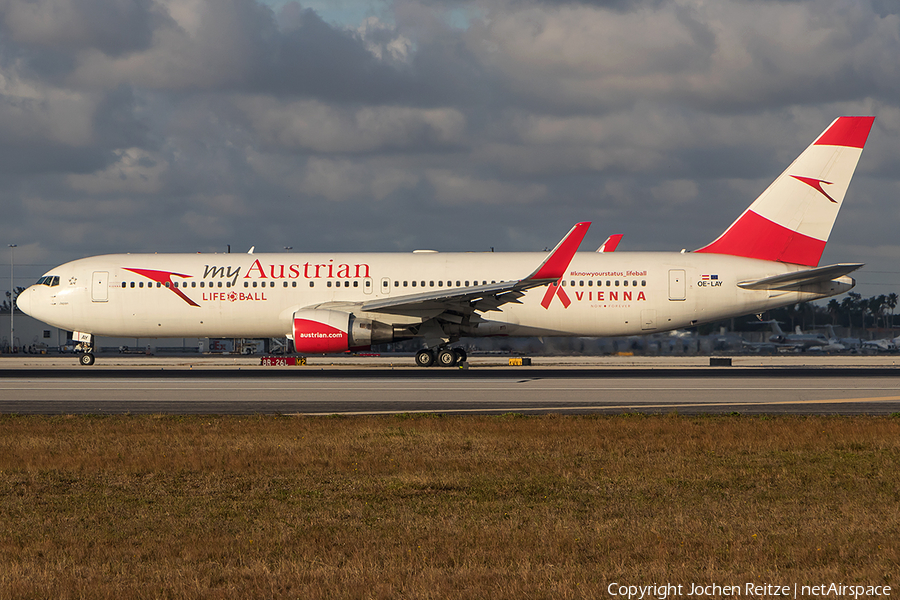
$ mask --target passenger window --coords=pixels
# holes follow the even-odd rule
[[[144,287],[144,282],[139,282],[139,287],[142,288]]]
[[[580,280],[579,282],[579,286],[583,288],[585,283],[584,280]]]
[[[244,286],[245,288],[249,287],[249,283],[248,281],[244,281]]]
[[[644,287],[646,286],[646,280],[642,280],[641,284],[643,288]]]
[[[618,287],[620,283],[619,280],[615,280],[615,286]]]
[[[130,287],[133,288],[135,287],[135,282],[131,281],[133,282],[130,282]]]
[[[564,280],[562,280],[561,283],[563,287],[567,286],[567,282]]]
[[[628,285],[628,280],[623,280],[625,281],[623,283],[626,288]]]
[[[196,282],[191,282],[191,286],[192,288],[196,288]],[[246,285],[246,282],[245,283]]]
[[[571,280],[570,284],[574,287],[575,285],[575,281],[573,280]]]
[[[421,287],[425,287],[425,281],[421,281]]]
[[[371,281],[367,280],[365,282],[365,287],[371,287]]]
[[[314,283],[315,283],[314,281],[310,281],[309,284],[309,285],[311,288],[314,287]]]
[[[434,287],[435,284],[434,281],[430,281],[429,283],[429,287]]]
[[[173,284],[172,284],[174,288],[178,288],[178,282],[176,281],[177,282],[173,282]]]
[[[587,283],[589,287],[593,286],[593,281],[589,279]]]
[[[443,281],[438,281],[438,287],[443,287]]]
[[[350,286],[350,282],[349,281],[345,281],[344,283],[344,287],[348,287]]]
[[[161,283],[159,282],[157,282],[156,287],[158,288],[162,287]]]
[[[328,287],[332,287],[332,283],[329,279],[329,281],[327,281],[326,286]]]
[[[416,287],[416,281],[412,281],[411,284],[412,282],[412,287]]]
[[[286,281],[283,282],[283,287],[287,288],[288,286],[288,282]]]
[[[353,283],[353,287],[358,287],[359,282],[357,281],[359,280],[354,280]]]
[[[253,281],[252,283],[252,287],[256,288],[258,286],[258,282],[257,281]],[[201,288],[202,286],[202,281],[201,283]]]
[[[633,286],[637,286],[637,282],[635,279],[632,283]]]
[[[403,287],[407,287],[408,282],[406,281],[403,282]]]
[[[205,287],[205,282],[203,281],[200,282],[200,287],[203,288]]]
[[[292,283],[292,287],[295,288],[297,287],[297,282],[295,281],[290,282]]]

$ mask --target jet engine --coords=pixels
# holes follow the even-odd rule
[[[319,309],[304,309],[294,312],[292,329],[295,351],[299,353],[330,353],[369,348],[373,344],[390,342],[397,339],[392,325],[369,319],[359,318],[351,313],[333,310]]]

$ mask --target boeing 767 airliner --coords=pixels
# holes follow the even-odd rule
[[[835,295],[851,290],[856,282],[847,275],[863,265],[857,263],[817,266],[873,123],[874,117],[838,117],[716,240],[690,253],[576,252],[590,224],[577,223],[550,253],[441,253],[437,252],[317,254],[119,254],[78,259],[51,270],[18,296],[18,306],[29,315],[57,327],[72,331],[84,365],[94,364],[93,343],[95,336],[140,337],[290,337],[298,354],[338,353],[398,340],[421,338],[424,348],[415,355],[418,366],[451,366],[465,359],[464,352],[452,346],[462,337],[499,336],[621,336],[665,331]]]

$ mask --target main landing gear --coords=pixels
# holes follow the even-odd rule
[[[426,349],[421,350],[417,353],[415,358],[417,366],[424,367],[429,367],[434,366],[451,367],[456,366],[466,361],[467,356],[465,351],[461,349],[447,348],[439,348],[437,351]]]

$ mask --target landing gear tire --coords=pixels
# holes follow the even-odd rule
[[[458,348],[455,351],[458,357],[457,360],[457,364],[461,363],[466,362],[467,358],[467,354],[464,349]]]
[[[438,352],[437,361],[442,367],[451,367],[458,363],[460,358],[456,350],[449,349],[444,349]]]
[[[91,353],[84,353],[79,357],[79,361],[81,365],[88,366],[93,365],[95,361],[95,356]]]
[[[435,362],[435,356],[433,352],[427,349],[425,350],[420,350],[416,355],[415,359],[417,366],[424,367],[431,367]]]

